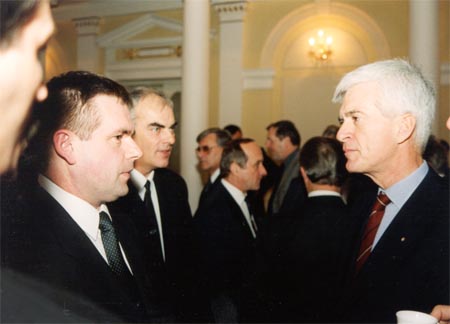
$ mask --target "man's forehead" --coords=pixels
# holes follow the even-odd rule
[[[251,155],[256,158],[259,156],[263,157],[262,156],[262,154],[261,150],[258,145],[254,142],[248,142],[250,143],[245,143],[241,144],[241,146],[245,153],[249,156]]]
[[[49,1],[40,1],[39,6],[37,10],[33,20],[26,26],[23,28],[30,28],[32,29],[39,28],[40,32],[35,34],[41,43],[45,43],[55,32],[55,25],[50,9],[50,5]]]
[[[271,127],[270,129],[269,127],[268,133],[268,137],[275,138],[277,138],[276,135],[277,128],[273,127]]]
[[[161,109],[159,110],[166,109],[170,109],[171,107],[167,105],[164,99],[159,96],[155,94],[149,94],[139,100],[139,106],[146,107],[150,109]]]
[[[215,133],[211,133],[209,134],[204,137],[203,137],[201,141],[203,142],[207,142],[211,141],[216,142],[217,138],[217,135]]]
[[[136,109],[138,114],[143,114],[150,113],[154,115],[161,115],[166,114],[170,116],[174,116],[173,109],[169,106],[165,105],[161,102],[155,101],[150,101],[142,100],[138,105]]]

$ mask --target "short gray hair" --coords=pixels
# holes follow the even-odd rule
[[[135,120],[136,116],[136,107],[140,101],[140,100],[150,96],[152,96],[161,101],[163,106],[167,106],[173,109],[173,103],[171,99],[166,96],[164,92],[158,90],[153,88],[140,86],[140,87],[133,88],[130,92],[130,96],[132,101],[132,106],[130,109],[130,114],[133,121]]]
[[[220,176],[225,179],[231,172],[231,166],[233,162],[237,163],[240,168],[245,168],[248,158],[243,149],[241,145],[249,143],[254,142],[254,140],[249,138],[241,138],[243,139],[238,139],[230,141],[225,146],[222,155],[220,165]]]
[[[216,142],[218,146],[223,147],[229,142],[231,141],[231,137],[230,133],[226,130],[217,127],[213,127],[207,129],[203,131],[198,135],[196,139],[197,143],[199,143],[202,139],[211,134],[215,134],[216,136]]]
[[[342,103],[344,97],[347,91],[352,87],[361,83],[368,82],[376,82],[381,90],[381,99],[376,103],[378,108],[385,115],[390,115],[397,116],[406,113],[411,113],[416,119],[416,129],[415,142],[421,153],[423,152],[430,134],[435,114],[436,98],[436,94],[433,84],[425,78],[419,68],[404,60],[399,58],[388,60],[380,61],[362,66],[350,72],[343,77],[337,86],[333,98],[333,103]]]

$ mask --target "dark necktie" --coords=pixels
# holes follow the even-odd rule
[[[254,217],[253,214],[252,208],[248,198],[250,197],[248,196],[246,196],[245,202],[246,202],[250,217],[250,222],[255,234],[257,234],[258,230],[258,228]]]
[[[130,274],[127,266],[123,258],[116,235],[115,230],[109,217],[107,213],[102,211],[100,214],[100,218],[99,227],[101,234],[103,244],[106,254],[108,262],[112,271],[118,275]]]
[[[163,260],[162,250],[160,238],[159,229],[153,204],[151,197],[151,184],[148,179],[144,186],[146,190],[144,198],[144,204],[146,208],[147,212],[147,216],[148,226],[147,237],[152,241],[152,245],[156,247],[156,252],[160,259]]]
[[[212,186],[211,180],[208,180],[208,181],[205,185],[201,193],[199,201],[199,204],[204,200],[207,194],[210,190]]]
[[[157,218],[153,215],[155,214],[153,205],[151,197],[151,184],[149,180],[147,180],[144,187],[146,188],[144,199],[144,203],[146,207],[148,212],[155,218]]]
[[[356,273],[358,273],[361,268],[366,261],[369,256],[371,252],[375,236],[384,214],[386,205],[390,204],[390,200],[385,193],[380,192],[373,207],[364,231],[364,234],[361,243],[357,260],[356,261]]]

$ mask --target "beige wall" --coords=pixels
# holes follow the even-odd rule
[[[247,70],[270,67],[275,73],[272,88],[267,90],[243,90],[242,113],[242,127],[245,135],[256,139],[263,146],[266,134],[265,127],[272,122],[284,118],[292,119],[297,125],[303,138],[303,142],[312,136],[319,135],[328,124],[336,123],[337,107],[330,102],[335,86],[343,74],[361,64],[383,58],[377,42],[385,46],[385,52],[391,57],[407,57],[409,45],[408,41],[409,23],[408,12],[409,8],[407,0],[371,0],[331,1],[330,6],[339,6],[350,9],[361,18],[361,23],[347,17],[318,9],[316,17],[304,14],[319,2],[299,0],[259,0],[249,2],[244,19],[243,69]],[[46,74],[48,78],[68,70],[76,69],[76,32],[72,22],[58,22],[58,33],[50,44],[46,59]],[[327,65],[319,67],[313,66],[302,46],[302,41],[310,30],[321,26],[335,32],[337,37],[331,62]],[[211,55],[210,68],[209,119],[210,126],[218,126],[218,65],[220,25],[217,12],[211,9],[211,25],[212,35],[210,41]],[[449,47],[449,1],[440,1],[440,53],[441,63],[450,62]],[[449,114],[450,96],[449,85],[439,87],[440,98],[439,131],[438,136],[448,137],[448,132],[445,128],[445,119]],[[105,17],[100,26],[100,35],[126,23],[140,16],[136,15]],[[303,19],[282,34],[275,37],[289,17],[296,14]],[[155,29],[136,36],[136,38],[149,38],[173,35],[169,32],[159,29]],[[264,52],[268,54],[268,41],[278,38],[277,46],[273,51],[270,65],[264,60]],[[181,21],[183,12],[175,10],[157,13],[161,16]],[[379,34],[377,39],[366,33],[364,28],[373,28]]]

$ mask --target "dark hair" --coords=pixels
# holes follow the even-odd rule
[[[325,129],[322,134],[322,136],[332,138],[336,138],[337,133],[339,129],[339,126],[335,125],[328,125]]]
[[[33,0],[0,0],[0,48],[8,47],[16,36],[29,21],[33,18],[37,11],[41,1]]]
[[[276,136],[281,140],[286,137],[290,138],[290,140],[293,145],[300,146],[301,142],[301,137],[297,129],[294,124],[290,121],[286,120],[283,120],[269,124],[266,128],[267,131],[271,128],[275,128],[276,130]]]
[[[450,146],[448,142],[444,139],[440,139],[439,142],[444,148],[446,151],[448,153],[450,149]]]
[[[346,161],[341,144],[335,139],[323,137],[313,137],[304,144],[301,150],[299,159],[301,168],[303,167],[308,177],[313,183],[340,186],[342,185],[345,179],[347,172],[345,167]]]
[[[196,139],[197,143],[198,143],[209,134],[216,134],[216,142],[220,147],[224,147],[227,143],[231,141],[231,136],[229,132],[225,130],[215,127],[213,128],[209,128],[203,131],[198,135]]]
[[[233,140],[227,143],[224,147],[220,164],[220,175],[223,179],[229,175],[230,171],[231,164],[234,162],[238,164],[241,168],[245,168],[248,158],[241,146],[243,144],[254,142],[254,139],[245,138]]]
[[[67,129],[73,131],[83,140],[89,139],[92,133],[99,125],[101,121],[95,106],[91,104],[91,100],[100,95],[106,95],[116,97],[124,104],[130,108],[131,102],[128,92],[122,85],[108,78],[84,71],[71,71],[53,78],[47,84],[48,92],[48,96],[45,101],[36,104],[36,108],[33,111],[33,120],[39,124],[37,132],[31,141],[28,150],[31,155],[38,159],[41,172],[46,169],[50,155],[50,151],[53,134],[59,129]]]
[[[446,176],[448,173],[448,157],[447,152],[445,148],[434,135],[430,135],[423,154],[423,157],[434,170],[441,176]]]
[[[241,128],[239,126],[232,124],[230,124],[226,126],[225,125],[224,130],[228,131],[231,135],[233,135],[238,132],[239,132],[243,133],[242,132]]]

